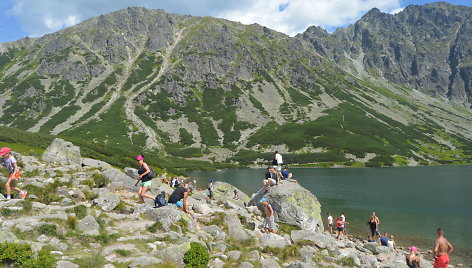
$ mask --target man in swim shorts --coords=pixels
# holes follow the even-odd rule
[[[444,231],[440,228],[438,228],[436,234],[437,232],[438,238],[436,239],[435,246],[433,251],[434,259],[435,257],[434,264],[433,268],[447,268],[449,264],[449,254],[453,252],[453,247],[444,236]]]

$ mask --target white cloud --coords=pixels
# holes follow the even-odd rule
[[[38,36],[58,30],[75,24],[88,18],[131,6],[141,6],[149,8],[160,8],[172,13],[219,17],[241,22],[246,24],[257,23],[291,35],[303,31],[310,25],[317,25],[327,29],[352,23],[370,9],[376,7],[385,12],[398,12],[400,5],[400,0],[229,0],[225,1],[217,0],[39,0],[8,0],[14,3],[13,8],[9,12],[18,18],[25,32],[31,36]]]
[[[404,7],[399,7],[401,8],[396,8],[391,10],[389,13],[392,14],[396,14],[402,11],[403,11]]]

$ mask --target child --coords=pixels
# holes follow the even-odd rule
[[[238,200],[241,198],[241,197],[238,191],[236,190],[234,190],[233,193],[233,199]]]
[[[8,179],[5,185],[6,186],[7,194],[7,200],[11,200],[11,190],[12,188],[17,191],[19,192],[21,199],[25,199],[26,195],[27,195],[27,191],[23,191],[17,187],[16,188],[15,183],[20,177],[20,171],[18,166],[14,157],[10,152],[10,148],[6,147],[4,147],[0,149],[0,156],[2,157],[0,161],[7,169],[9,173]]]
[[[263,231],[266,233],[275,233],[274,226],[274,212],[272,207],[268,202],[266,198],[262,198],[260,201],[264,206],[265,221],[264,222],[263,227]]]

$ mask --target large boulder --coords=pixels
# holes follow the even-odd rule
[[[239,206],[245,206],[250,200],[250,198],[243,192],[237,188],[230,184],[223,182],[218,181],[214,183],[214,199],[223,203],[226,203],[226,201],[231,200],[231,202],[235,203]],[[236,190],[240,193],[241,197],[239,200],[237,200],[233,199],[234,193],[233,195],[234,190]]]
[[[306,241],[306,240],[314,242],[317,247],[322,249],[329,248],[333,248],[335,247],[336,239],[335,239],[331,236],[323,234],[308,230],[293,230],[291,233],[291,238],[293,242]]]
[[[136,180],[128,176],[124,173],[117,169],[113,168],[114,169],[109,169],[105,170],[102,174],[110,183],[121,184],[123,188],[130,189],[135,185],[136,181]]]
[[[268,192],[264,192],[263,189],[254,194],[249,204],[257,206],[262,211],[264,206],[259,202],[262,197],[265,197],[272,206],[276,212],[275,218],[277,222],[284,223],[299,227],[303,230],[310,230],[321,233],[324,230],[323,223],[321,216],[321,206],[316,197],[309,191],[296,183],[286,181],[278,186],[272,187]]]
[[[180,219],[185,218],[183,219],[188,219],[188,218],[187,214],[178,209],[174,206],[165,206],[158,208],[148,209],[145,213],[151,220],[158,221],[162,224],[163,228],[167,231],[169,231],[172,224],[178,223]]]
[[[47,162],[55,162],[63,164],[73,164],[78,165],[82,164],[82,159],[80,153],[80,147],[75,146],[71,143],[58,138],[55,138],[51,144],[44,152],[42,156],[42,159]]]
[[[261,241],[262,239],[262,247],[282,248],[283,248],[291,244],[287,239],[279,235],[272,233],[268,233],[270,234],[263,233],[262,236]]]
[[[6,230],[0,230],[0,243],[4,243],[6,242],[11,243],[18,242],[18,238],[10,231]]]
[[[105,211],[112,211],[120,202],[120,200],[119,195],[106,189],[100,189],[98,192],[98,198],[94,200],[94,203],[100,207]]]
[[[98,223],[93,216],[89,215],[78,221],[78,225],[77,226],[79,230],[83,231],[85,235],[99,235],[99,225]]]
[[[186,252],[191,248],[190,243],[191,242],[185,242],[178,245],[174,245],[168,246],[161,250],[156,253],[156,256],[163,260],[165,262],[169,262],[174,264],[178,267],[183,267],[185,266],[184,261],[183,259]]]
[[[82,165],[86,168],[92,168],[104,170],[110,169],[114,168],[111,165],[103,161],[87,158],[82,158]]]
[[[250,239],[251,238],[248,234],[244,229],[240,221],[239,217],[235,214],[231,213],[227,213],[224,218],[224,222],[228,229],[229,236],[233,238],[234,240],[239,241],[245,241]]]

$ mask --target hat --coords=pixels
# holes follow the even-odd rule
[[[11,149],[10,151],[10,148],[6,147],[4,147],[0,149],[0,156],[2,156],[8,153],[10,153]]]
[[[215,182],[215,180],[213,179],[211,179],[210,182]]]
[[[417,252],[417,250],[418,250],[416,246],[411,246],[410,249],[411,252]]]
[[[138,155],[136,158],[136,160],[140,161],[138,160],[144,160],[144,157],[142,155]]]
[[[183,202],[181,201],[177,201],[176,204],[177,207],[179,208],[183,207]]]
[[[266,202],[267,202],[267,199],[266,198],[262,198],[260,201],[261,203]]]

